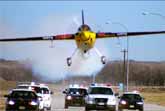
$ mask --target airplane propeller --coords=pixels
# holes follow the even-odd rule
[[[82,24],[80,23],[77,16],[76,15],[73,19],[73,21],[77,26],[78,27]]]

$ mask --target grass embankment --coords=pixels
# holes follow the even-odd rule
[[[3,95],[7,93],[7,91],[1,91],[0,94],[0,110],[4,109],[5,107],[5,98],[3,98]]]
[[[1,110],[5,108],[5,98],[3,96],[8,93],[8,91],[16,86],[16,82],[10,81],[6,82],[5,80],[0,80],[0,110]]]
[[[165,88],[161,89],[157,88],[159,89],[153,88],[149,89],[145,89],[142,91],[142,95],[145,99],[145,103],[157,104],[158,105],[165,106]]]

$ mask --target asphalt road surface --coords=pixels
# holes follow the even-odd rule
[[[53,97],[52,100],[53,98],[52,105],[52,111],[85,111],[85,108],[83,107],[69,107],[68,109],[64,109],[64,96],[61,91],[57,92],[54,92],[53,96],[51,97]],[[160,106],[152,104],[145,104],[144,107],[144,111],[165,111],[165,107]]]

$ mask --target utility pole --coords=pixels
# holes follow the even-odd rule
[[[129,85],[129,56],[128,58],[129,53],[128,55],[129,49],[129,37],[127,35],[128,30],[126,26],[123,24],[119,22],[115,22],[107,21],[106,24],[108,24],[112,23],[113,24],[117,24],[121,26],[125,29],[127,38],[127,50],[123,51],[125,50],[121,51],[124,52],[124,64],[123,73],[123,77],[127,76],[126,77],[126,83],[124,78],[123,83],[124,84],[126,85],[126,91],[128,91]],[[125,54],[127,51],[127,66],[125,63]],[[126,66],[126,70],[125,68]],[[125,76],[125,74],[126,74],[126,75]]]
[[[93,72],[92,77],[93,75],[92,79],[93,78],[92,82],[95,83],[95,74]]]
[[[125,91],[125,90],[126,81],[125,83],[126,78],[125,80],[126,74],[125,75],[126,71],[126,53],[129,52],[125,49],[120,52],[123,52],[123,82],[124,86],[123,90]]]

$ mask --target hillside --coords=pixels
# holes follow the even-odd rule
[[[129,80],[130,85],[138,85],[155,86],[161,86],[165,85],[165,62],[153,62],[135,61],[130,61]],[[112,61],[108,63],[107,63],[105,67],[96,75],[96,82],[104,83],[105,82],[111,83],[114,85],[118,85],[118,83],[123,82],[124,78],[126,82],[126,74],[124,77],[123,72],[123,62],[121,61]],[[75,77],[69,78],[64,81],[67,83],[75,83],[79,80],[81,81],[79,82],[85,81],[89,83],[90,82],[92,82],[92,76],[90,77],[83,77],[79,76],[81,77]]]
[[[33,75],[32,68],[25,63],[24,63],[17,61],[10,61],[2,59],[0,59],[0,81],[23,81],[27,80],[26,81],[36,80],[37,78],[34,76]]]
[[[134,61],[130,61],[129,74],[129,81],[130,85],[150,85],[161,86],[165,85],[165,62],[152,62]],[[127,74],[123,75],[123,62],[119,61],[115,61],[113,62],[109,62],[98,74],[96,78],[97,81],[104,82],[109,82],[109,81],[114,84],[118,84],[119,82],[123,82],[124,78],[126,81],[126,75]]]

